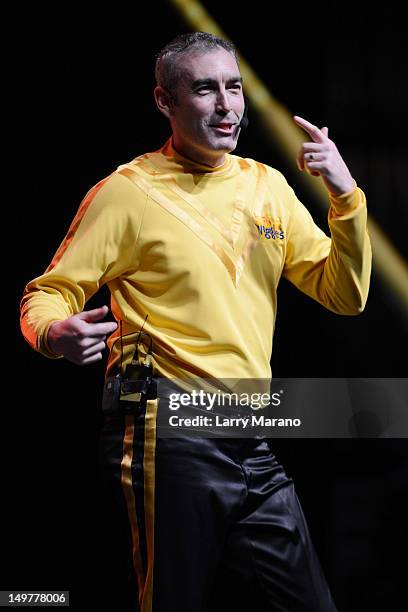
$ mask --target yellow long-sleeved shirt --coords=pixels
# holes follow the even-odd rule
[[[341,314],[357,314],[363,310],[368,293],[371,264],[371,250],[366,225],[366,199],[360,187],[339,197],[330,196],[329,222],[331,239],[319,228],[279,171],[250,159],[227,154],[224,165],[212,169],[186,159],[173,150],[171,139],[159,151],[141,156],[119,168],[87,193],[69,230],[46,272],[27,285],[21,304],[21,323],[23,334],[32,347],[53,358],[45,339],[50,324],[82,311],[88,299],[106,282],[112,295],[111,308],[116,319],[123,322],[124,365],[132,358],[137,334],[147,314],[148,318],[144,328],[153,338],[154,364],[157,373],[170,378],[198,377],[216,379],[271,378],[270,361],[276,312],[276,291],[281,274],[328,309]],[[107,372],[120,362],[119,328],[108,340],[110,351]]]

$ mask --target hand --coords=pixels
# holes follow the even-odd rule
[[[335,196],[341,195],[354,189],[356,184],[348,168],[340,154],[334,142],[328,138],[328,128],[324,126],[321,130],[304,119],[298,116],[294,116],[295,122],[309,134],[313,141],[304,143],[298,153],[297,158],[297,165],[301,171],[306,170],[313,176],[321,176],[329,192]]]
[[[98,323],[98,321],[104,318],[109,310],[107,306],[102,307],[77,314],[70,317],[65,320],[56,322],[51,325],[48,331],[47,339],[48,345],[52,352],[58,355],[62,355],[70,361],[78,365],[86,365],[98,361],[102,359],[102,352],[106,347],[105,342],[106,336],[116,330],[117,324],[113,322]]]

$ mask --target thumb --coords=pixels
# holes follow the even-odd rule
[[[85,321],[90,323],[98,321],[104,318],[107,314],[109,310],[108,306],[104,305],[104,306],[91,310],[82,312],[78,314],[78,318]]]
[[[325,136],[328,137],[328,131],[329,131],[328,127],[323,127],[321,131],[322,131]]]

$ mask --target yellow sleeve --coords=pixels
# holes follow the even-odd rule
[[[331,235],[331,239],[315,224],[309,212],[297,198],[292,188],[288,184],[289,194],[290,217],[288,235],[287,251],[283,275],[304,293],[316,300],[328,309],[336,313],[346,315],[356,315],[363,311],[368,296],[372,257],[370,242],[367,230],[367,211],[365,193],[356,184],[352,191],[337,197],[329,194],[330,207],[328,214],[328,221]]]
[[[104,284],[122,275],[125,271],[138,265],[137,240],[147,196],[120,174],[115,173],[92,188],[85,197],[64,239],[45,273],[29,282],[25,289],[21,303],[21,327],[23,335],[31,346],[47,357],[56,358],[47,345],[47,334],[49,326],[56,321],[65,319],[82,311],[87,301]]]

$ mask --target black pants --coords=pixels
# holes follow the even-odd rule
[[[134,610],[144,612],[208,612],[248,610],[298,612],[332,612],[336,610],[309,535],[308,529],[291,479],[287,477],[265,440],[252,438],[207,438],[193,437],[164,438],[156,436],[155,425],[159,400],[148,400],[146,407],[137,414],[105,417],[100,438],[100,456],[103,473],[114,490],[132,539],[132,581],[134,589]]]

